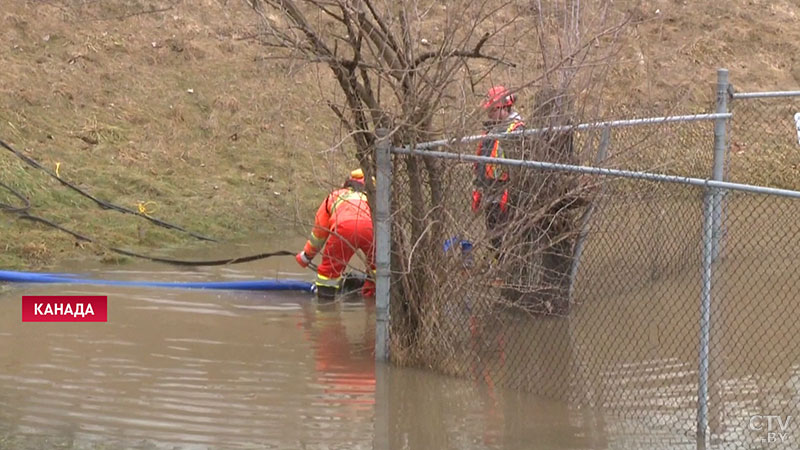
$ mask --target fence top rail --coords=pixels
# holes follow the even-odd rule
[[[599,175],[648,181],[664,182],[752,193],[770,195],[800,199],[800,191],[775,188],[689,177],[615,169],[525,160],[519,160],[504,158],[495,158],[483,156],[434,151],[423,151],[404,148],[392,148],[393,153],[400,154],[456,160],[463,162],[470,162],[487,163],[537,169],[595,175]]]
[[[735,92],[730,95],[734,99],[741,99],[764,98],[787,97],[795,97],[800,96],[800,91],[774,91],[770,92],[751,92],[739,93]]]
[[[504,133],[494,133],[482,135],[475,135],[458,138],[444,139],[417,144],[412,147],[418,150],[427,149],[455,144],[475,142],[485,139],[510,139],[549,132],[576,131],[581,131],[593,129],[614,128],[645,125],[655,125],[678,122],[712,121],[719,119],[728,119],[732,117],[732,113],[708,113],[703,114],[657,117],[587,123],[544,128],[526,129]],[[411,149],[412,145],[406,145],[400,148],[407,150]]]

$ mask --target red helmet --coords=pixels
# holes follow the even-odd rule
[[[516,95],[510,92],[508,89],[501,85],[491,87],[486,96],[486,98],[481,105],[484,109],[508,107],[513,106],[516,100]]]

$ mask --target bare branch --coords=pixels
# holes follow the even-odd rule
[[[385,22],[377,12],[372,3],[372,0],[363,0],[367,8],[370,12],[373,18],[378,25],[383,34],[387,38],[386,43],[396,54],[400,54],[401,50],[398,44],[394,38],[388,27],[386,26]]]
[[[420,55],[413,63],[412,68],[416,68],[417,67],[427,60],[435,57],[442,58],[451,58],[456,57],[485,59],[503,64],[512,67],[516,67],[516,64],[502,60],[503,59],[487,55],[481,54],[481,49],[491,35],[487,33],[482,36],[480,40],[472,50],[453,50],[443,54],[440,52],[428,52]]]
[[[371,22],[368,19],[364,13],[358,15],[359,24],[364,30],[366,36],[369,40],[376,48],[375,56],[389,67],[390,73],[398,80],[402,78],[402,73],[404,68],[398,52],[394,48],[385,34]]]
[[[338,6],[328,2],[324,2],[310,1],[310,3],[316,6],[321,11],[330,17],[341,23],[345,23],[345,18],[342,16],[337,14],[326,7],[326,4],[334,6]]]
[[[334,113],[343,125],[347,128],[350,133],[354,133],[355,131],[353,126],[347,119],[345,115],[338,106],[329,101],[326,102],[329,107]]]

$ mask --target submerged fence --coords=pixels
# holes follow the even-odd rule
[[[376,208],[377,274],[377,359],[421,365],[440,371],[560,399],[593,411],[610,412],[637,434],[659,436],[641,445],[741,448],[797,448],[800,438],[800,384],[800,257],[800,225],[793,216],[800,203],[800,192],[724,181],[759,173],[740,163],[738,150],[796,153],[800,131],[795,132],[792,109],[781,102],[800,93],[736,94],[727,84],[727,71],[720,70],[717,88],[717,109],[713,114],[595,123],[511,133],[497,137],[525,142],[535,155],[542,136],[570,136],[570,157],[511,159],[474,156],[474,147],[483,136],[391,149],[384,133],[379,136]],[[474,170],[489,164],[510,173],[505,211],[499,211],[495,197],[473,202]],[[790,188],[792,171],[782,166],[775,184]]]

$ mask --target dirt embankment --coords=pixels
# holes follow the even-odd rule
[[[335,137],[326,115],[312,115],[324,98],[309,68],[264,58],[269,52],[240,39],[254,18],[240,9],[227,10],[215,2],[184,2],[161,12],[136,13],[150,8],[130,2],[92,2],[85,6],[11,0],[1,8],[0,57],[0,139],[95,196],[137,211],[140,205],[153,216],[199,233],[227,240],[294,227],[296,216],[325,188],[328,168],[318,154]],[[155,226],[144,219],[98,208],[93,202],[59,185],[58,181],[29,166],[4,149],[0,154],[0,179],[31,200],[32,212],[106,244],[147,252],[204,244],[182,233]],[[36,267],[64,257],[113,257],[100,246],[81,245],[67,235],[5,213],[0,250],[0,267]],[[17,203],[5,190],[0,202]]]
[[[284,230],[305,232],[300,223],[309,220],[319,196],[337,181],[348,161],[345,154],[325,151],[345,136],[325,102],[335,95],[326,69],[270,57],[273,51],[244,39],[257,18],[242,3],[211,0],[168,2],[162,6],[118,0],[99,2],[6,0],[0,8],[0,138],[70,181],[104,199],[138,211],[139,206],[152,215],[199,233],[229,240]],[[615,115],[625,117],[678,104],[684,113],[709,109],[717,67],[729,67],[733,83],[741,90],[790,89],[800,85],[800,65],[797,61],[800,7],[789,1],[714,2],[663,1],[619,3],[639,21],[624,32],[621,57],[609,74],[608,97],[621,99]],[[32,212],[108,244],[144,252],[205,245],[184,234],[157,227],[140,218],[103,210],[3,149],[0,153],[0,179],[31,200]],[[100,245],[78,245],[74,238],[44,226],[3,214],[0,238],[0,268],[36,268],[66,257],[114,258]],[[13,203],[13,197],[3,190],[0,202]]]

